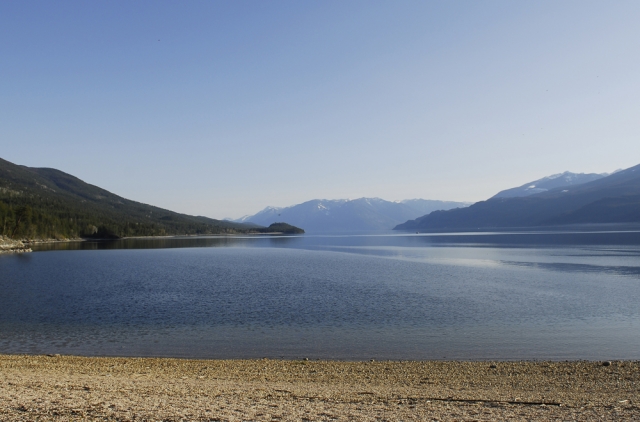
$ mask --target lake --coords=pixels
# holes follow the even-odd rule
[[[640,359],[640,231],[623,232],[402,234],[194,237],[68,243],[40,245],[34,253],[0,256],[0,353],[54,353],[99,356],[165,356],[199,358],[234,358],[413,359],[516,360],[525,359]]]

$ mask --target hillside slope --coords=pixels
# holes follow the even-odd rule
[[[591,174],[565,172],[549,176],[530,182],[518,187],[504,190],[491,198],[504,198],[528,196],[545,192],[558,188],[565,188],[579,185],[606,177],[609,174],[603,174],[589,173]]]
[[[597,180],[571,187],[553,189],[546,192],[523,197],[503,198],[494,198],[474,204],[467,208],[447,211],[438,211],[396,226],[396,230],[449,230],[544,226],[574,224],[640,223],[640,164]]]
[[[204,234],[237,233],[250,231],[255,226],[211,219],[206,217],[185,215],[123,198],[61,171],[49,168],[31,168],[14,164],[0,158],[0,234],[13,238],[71,238],[92,236],[98,237],[151,236],[185,234]]]

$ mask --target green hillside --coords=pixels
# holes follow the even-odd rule
[[[0,234],[16,239],[59,239],[85,237],[108,238],[144,236],[224,234],[258,232],[259,226],[218,220],[197,216],[191,216],[140,203],[123,198],[98,187],[88,184],[73,176],[57,170],[48,168],[31,168],[13,164],[0,158]]]

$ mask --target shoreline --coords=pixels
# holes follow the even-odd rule
[[[161,235],[155,236],[135,236],[116,238],[80,238],[58,239],[54,238],[48,239],[14,239],[0,235],[0,254],[21,253],[34,252],[30,245],[42,245],[60,243],[91,242],[99,242],[144,239],[165,239],[211,237],[221,238],[228,237],[259,236],[299,236],[306,233],[270,232],[245,232],[243,233],[192,234]],[[541,230],[547,227],[530,228],[515,228],[467,230],[431,231],[395,230],[388,231],[394,231],[399,235],[414,235],[414,234],[439,236],[444,235],[452,235],[469,234],[473,235],[482,234],[492,235],[501,234],[581,234],[636,233],[640,232],[640,225],[631,227],[627,224],[621,223],[614,223],[607,225],[600,225],[587,231],[580,231],[586,228],[581,225],[579,231],[575,226],[573,230],[560,231],[560,228],[569,228],[564,226],[559,226],[557,230]],[[612,230],[612,226],[619,227],[624,227],[626,229]],[[325,234],[338,234],[336,233],[321,233]]]
[[[292,236],[300,234],[291,234],[283,232],[269,232],[267,233],[253,232],[247,233],[206,234],[200,235],[192,235],[188,234],[180,235],[152,236],[137,236],[117,238],[82,238],[60,239],[23,239],[17,240],[6,237],[0,236],[0,254],[25,253],[34,252],[30,245],[41,245],[62,243],[88,242],[92,241],[96,242],[117,241],[135,239],[162,239],[185,238],[210,237],[231,237],[254,236],[266,236],[281,235]]]
[[[280,360],[266,359],[244,360],[207,360],[160,358],[130,358],[24,355],[0,355],[0,419],[22,421],[38,419],[55,420],[266,420],[430,420],[434,419],[481,420],[553,420],[627,420],[640,418],[640,361],[593,362],[587,361],[556,362],[552,361],[382,361]]]
[[[19,253],[25,253],[32,252],[32,249],[21,240],[16,240],[0,235],[0,254]]]

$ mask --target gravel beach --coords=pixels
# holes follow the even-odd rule
[[[115,421],[210,421],[390,420],[449,420],[470,421],[495,420],[640,420],[640,362],[489,362],[391,361],[369,362],[254,360],[194,360],[151,358],[104,358],[65,356],[1,355],[0,360],[0,419],[8,421],[64,420]]]

